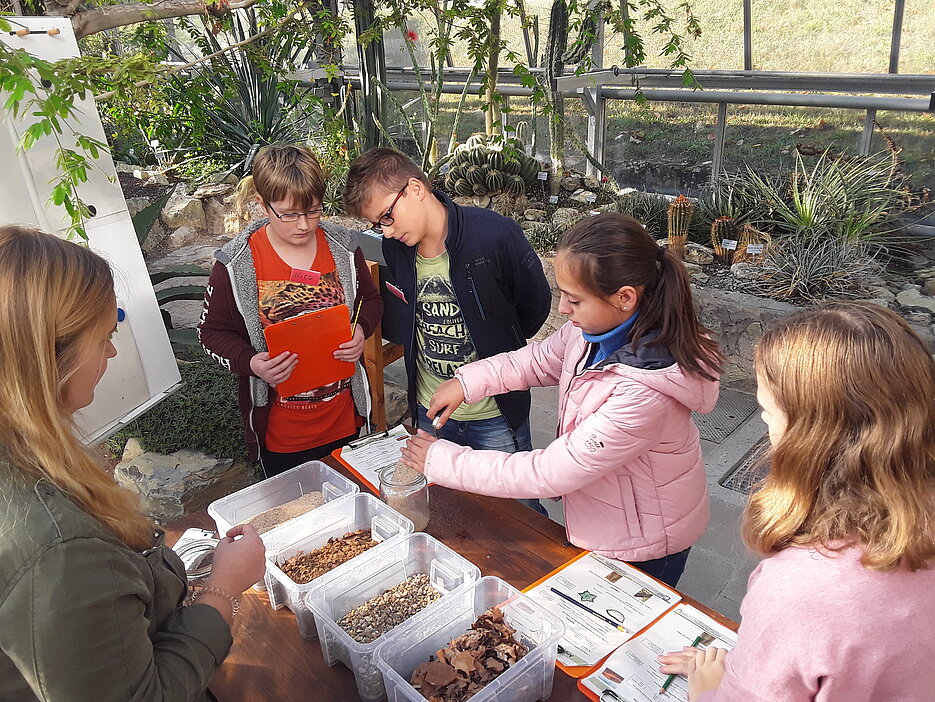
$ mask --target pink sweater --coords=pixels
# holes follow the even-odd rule
[[[700,696],[697,702],[797,702],[811,700],[823,702],[932,702],[935,698],[935,609],[931,599],[935,591],[935,570],[882,572],[865,569],[859,562],[861,550],[853,548],[836,555],[821,555],[813,549],[788,548],[762,562],[751,575],[741,607],[742,622],[736,648],[726,657],[726,672],[719,689]]]

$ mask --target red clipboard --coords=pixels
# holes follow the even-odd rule
[[[352,377],[356,370],[356,364],[334,359],[333,354],[340,344],[351,340],[350,314],[347,305],[338,305],[298,316],[266,327],[264,332],[270,357],[274,357],[285,351],[298,353],[298,362],[289,378],[276,386],[279,397],[289,397]]]

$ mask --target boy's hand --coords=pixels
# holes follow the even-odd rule
[[[439,385],[435,392],[427,409],[427,416],[432,422],[436,430],[443,426],[451,415],[464,401],[464,390],[458,378],[452,378]]]
[[[334,353],[334,358],[338,360],[356,363],[363,354],[365,337],[361,326],[356,327],[352,340],[342,343]]]
[[[683,652],[672,652],[657,657],[661,664],[659,671],[664,674],[684,675],[688,677],[688,696],[690,701],[696,700],[701,694],[718,688],[724,675],[725,665],[724,661],[727,650],[715,647],[710,647],[703,650],[692,647],[684,647]]]
[[[290,377],[298,361],[298,355],[289,351],[285,351],[271,359],[268,352],[258,353],[250,359],[250,368],[252,372],[270,385],[275,386],[284,381]]]
[[[424,473],[424,469],[425,461],[429,447],[438,439],[430,435],[423,430],[419,430],[417,434],[410,437],[401,450],[401,456],[403,464],[416,470],[421,473]]]

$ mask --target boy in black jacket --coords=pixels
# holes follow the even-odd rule
[[[385,323],[398,326],[390,332],[404,344],[410,410],[420,429],[433,431],[425,411],[436,388],[462,364],[520,348],[539,330],[551,307],[551,293],[539,261],[517,223],[490,210],[457,206],[446,194],[433,190],[426,176],[410,158],[391,149],[379,148],[366,152],[351,165],[344,196],[346,212],[367,218],[383,237],[383,252],[388,270]],[[439,431],[439,437],[473,448],[514,452],[532,450],[528,420],[530,404],[529,391],[512,392],[471,405],[462,405]],[[539,509],[537,499],[525,502]]]

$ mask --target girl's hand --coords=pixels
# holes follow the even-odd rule
[[[430,435],[423,430],[419,430],[417,434],[410,437],[404,446],[401,450],[401,459],[403,464],[416,470],[421,473],[424,473],[424,469],[425,461],[429,447],[438,439]]]
[[[215,550],[211,574],[206,580],[205,585],[220,588],[236,596],[243,592],[263,578],[265,571],[265,547],[253,525],[240,524],[231,528],[221,540]]]
[[[692,647],[685,647],[682,652],[671,652],[658,657],[659,662],[663,664],[659,669],[660,673],[667,674],[684,675],[688,677],[688,696],[690,701],[696,700],[701,694],[719,688],[725,669],[724,659],[727,653],[725,649],[710,647],[703,650]]]
[[[464,401],[464,390],[458,378],[452,378],[439,385],[435,392],[427,409],[427,417],[432,420],[436,430],[443,426],[451,415]]]
[[[333,354],[335,359],[353,363],[357,363],[363,354],[365,337],[362,327],[357,326],[354,332],[352,340],[340,344],[338,348]]]
[[[259,353],[253,356],[250,361],[250,369],[256,375],[272,386],[276,386],[290,377],[298,361],[298,354],[285,351],[271,359],[268,352]]]

